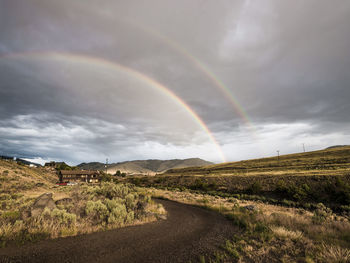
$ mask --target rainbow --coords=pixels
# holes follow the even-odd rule
[[[183,47],[179,44],[173,40],[146,26],[145,25],[137,24],[131,21],[123,19],[121,21],[143,31],[152,36],[171,47],[174,50],[185,57],[195,65],[200,71],[204,73],[207,77],[224,95],[228,99],[230,103],[233,107],[235,111],[240,117],[248,128],[254,133],[255,129],[248,115],[240,103],[239,103],[234,94],[231,90],[227,88],[223,82],[202,62],[196,57],[190,53]]]
[[[19,53],[13,53],[2,55],[0,55],[0,60],[3,59],[28,58],[39,58],[43,57],[48,58],[54,60],[62,60],[66,61],[69,60],[85,64],[92,64],[102,66],[126,74],[143,82],[156,89],[163,94],[169,98],[186,111],[195,121],[207,135],[212,143],[214,144],[217,151],[222,161],[226,162],[225,156],[219,144],[212,133],[202,119],[198,115],[187,103],[166,87],[157,81],[144,74],[140,72],[112,61],[96,57],[90,56],[85,54],[81,54],[57,52],[23,52]]]

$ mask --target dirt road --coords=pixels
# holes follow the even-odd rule
[[[199,208],[170,201],[159,200],[164,206],[168,212],[168,219],[147,224],[91,234],[45,241],[34,244],[30,244],[19,248],[10,248],[0,249],[0,262],[81,262],[85,263],[94,262],[197,262],[200,255],[207,255],[214,251],[228,238],[233,234],[234,228],[226,219],[216,213]]]

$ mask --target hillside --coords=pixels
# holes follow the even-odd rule
[[[79,235],[136,224],[147,223],[166,216],[166,212],[162,206],[153,202],[150,196],[141,189],[137,189],[133,186],[104,181],[99,184],[80,184],[73,186],[60,186],[56,185],[58,178],[55,170],[41,167],[35,168],[10,160],[0,160],[0,250],[7,246],[16,246],[45,239]],[[4,262],[0,256],[0,262]]]
[[[45,169],[40,167],[38,168],[31,168],[27,166],[13,161],[5,160],[0,160],[0,185],[2,193],[19,193],[31,195],[31,194],[36,195],[39,193],[43,193],[50,189],[50,188],[55,187],[55,183],[58,179],[56,173]]]
[[[197,158],[191,158],[187,159],[183,159],[163,160],[141,160],[129,161],[118,163],[108,164],[108,173],[113,174],[118,170],[125,173],[130,174],[149,174],[153,175],[157,173],[161,173],[166,171],[170,169],[205,166],[208,165],[212,165],[213,163]],[[96,162],[89,163],[83,163],[78,165],[79,168],[89,170],[89,169],[98,170],[105,170],[105,164]]]
[[[38,167],[41,166],[40,164],[25,160],[25,159],[20,158],[16,158],[16,160],[17,163],[21,163],[25,165],[33,165]],[[0,156],[0,160],[9,160],[7,161],[14,160],[15,158],[16,157],[10,156]]]
[[[170,169],[165,173],[152,177],[130,177],[125,179],[139,186],[150,187],[199,191],[207,193],[237,196],[249,199],[253,198],[279,204],[302,206],[306,204],[313,206],[320,202],[338,210],[347,209],[350,204],[350,146],[310,152],[285,155],[278,157],[274,157],[211,165],[203,167],[196,167],[176,169]]]
[[[270,175],[275,173],[278,174],[290,174],[295,175],[300,174],[304,175],[311,174],[328,174],[331,169],[332,174],[339,173],[348,172],[350,168],[350,146],[345,146],[343,147],[334,147],[323,150],[303,153],[284,155],[266,158],[256,159],[234,162],[224,163],[202,167],[175,169],[170,169],[165,173],[169,175],[173,174],[190,175],[225,175],[229,176],[236,175]]]
[[[98,162],[91,162],[87,163],[82,163],[76,166],[78,167],[85,170],[105,170],[105,164]]]

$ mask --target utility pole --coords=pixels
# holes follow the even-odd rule
[[[278,156],[277,154],[278,160],[278,164],[279,166],[279,162],[280,150],[277,150],[277,152]]]
[[[305,154],[305,144],[303,142],[303,151]]]
[[[108,165],[108,158],[106,158],[106,162],[105,166],[106,170],[106,174],[107,174],[108,168],[107,169]]]

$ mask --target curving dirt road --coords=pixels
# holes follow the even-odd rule
[[[223,217],[216,213],[199,208],[170,201],[159,200],[158,202],[162,203],[168,212],[168,219],[148,224],[123,228],[109,231],[52,240],[44,241],[35,244],[31,244],[18,248],[12,248],[0,249],[0,262],[92,262],[197,262],[200,255],[208,255],[212,253],[228,238],[234,233],[234,227]]]

